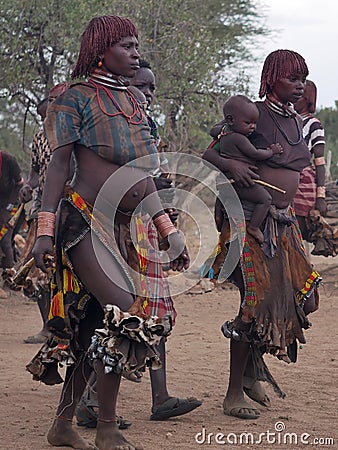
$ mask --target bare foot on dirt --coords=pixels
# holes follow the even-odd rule
[[[95,444],[99,450],[143,450],[143,447],[139,445],[137,446],[130,444],[118,430],[117,424],[113,422],[111,423],[104,423],[98,421],[97,426],[97,432],[95,442]]]
[[[261,244],[264,242],[264,236],[260,229],[258,228],[252,227],[249,225],[251,224],[247,225],[247,232],[252,236]]]
[[[79,435],[77,431],[73,429],[71,422],[61,419],[55,419],[52,426],[47,435],[47,440],[51,445],[56,446],[68,446],[73,448],[77,450],[94,450],[95,446],[86,441]]]

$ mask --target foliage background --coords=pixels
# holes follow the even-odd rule
[[[162,136],[169,143],[169,150],[200,154],[209,142],[208,130],[221,116],[221,106],[226,98],[233,93],[242,93],[250,95],[247,69],[257,66],[257,62],[252,55],[252,50],[263,39],[268,39],[271,32],[265,24],[264,6],[259,0],[163,0],[126,1],[122,0],[79,0],[75,2],[68,0],[0,0],[0,30],[2,38],[0,44],[0,146],[16,155],[23,167],[27,169],[29,165],[29,149],[34,131],[41,125],[36,114],[36,106],[54,84],[68,80],[79,48],[81,33],[90,19],[96,15],[115,14],[130,17],[138,27],[141,57],[150,62],[156,76],[158,88],[153,113],[160,123]],[[338,110],[329,108],[320,112],[327,132],[328,148],[333,151],[333,161],[337,163],[336,153]]]

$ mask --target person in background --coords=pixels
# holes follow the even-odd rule
[[[32,144],[31,155],[31,169],[26,184],[23,185],[20,191],[20,196],[25,199],[33,196],[33,201],[29,216],[29,230],[24,251],[22,255],[22,265],[25,265],[32,256],[32,249],[36,239],[38,213],[41,207],[42,194],[45,182],[47,168],[52,156],[52,152],[48,143],[43,127],[34,135]],[[39,285],[34,294],[37,302],[43,325],[39,332],[24,339],[24,343],[32,344],[45,342],[48,336],[47,323],[50,306],[50,298],[51,294],[48,277],[44,276],[41,271],[37,269],[39,273]],[[59,83],[49,90],[49,96],[41,101],[37,106],[37,111],[43,123],[46,117],[48,105],[50,104],[69,87],[69,83]]]
[[[26,199],[20,198],[19,193],[24,181],[22,176],[21,169],[15,157],[6,151],[0,150],[0,248],[1,252],[0,257],[0,263],[3,273],[2,275],[5,280],[7,272],[14,270],[15,256],[15,252],[13,242],[15,227],[9,223],[11,219],[17,211],[19,202],[25,203],[31,199],[31,197]]]
[[[323,127],[319,119],[314,116],[316,108],[317,89],[315,83],[307,79],[305,85],[303,96],[294,103],[295,109],[301,116],[303,121],[303,136],[307,144],[313,164],[310,165],[301,172],[299,185],[294,200],[294,206],[296,215],[302,234],[304,240],[309,240],[309,214],[312,209],[317,209],[323,217],[326,212],[325,189],[325,139]]]

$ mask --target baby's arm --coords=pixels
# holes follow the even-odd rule
[[[236,144],[240,152],[252,159],[258,161],[265,160],[270,158],[276,154],[280,154],[283,153],[283,148],[279,143],[271,144],[268,148],[264,149],[258,149],[253,146],[247,137],[243,135],[237,134],[236,137]]]

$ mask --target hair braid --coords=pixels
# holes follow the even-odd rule
[[[259,92],[259,97],[262,98],[269,92],[278,79],[286,78],[292,74],[302,74],[306,77],[308,74],[308,68],[304,58],[296,52],[289,50],[276,50],[268,55],[264,63],[261,76],[261,82]]]
[[[127,18],[110,15],[108,16],[102,16],[93,18],[89,23],[82,34],[80,50],[76,64],[70,77],[75,78],[89,75],[93,66],[97,63],[98,59],[102,56],[107,49],[125,37],[133,36],[138,37],[137,29],[131,20]]]

